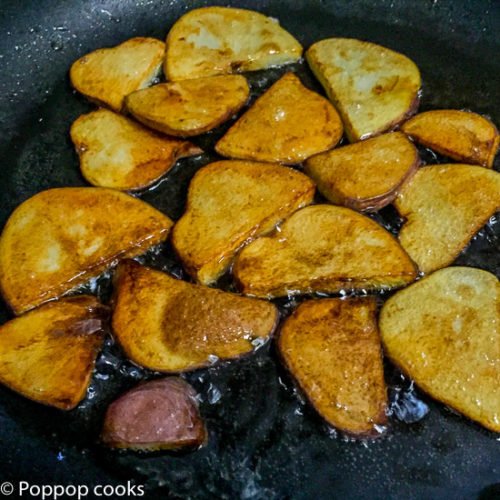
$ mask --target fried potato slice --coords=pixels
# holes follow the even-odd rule
[[[237,358],[252,351],[272,334],[278,320],[278,311],[273,304],[255,299],[251,299],[203,286],[191,284],[172,277],[162,272],[143,267],[132,260],[119,264],[116,280],[113,321],[113,330],[126,355],[134,362],[149,369],[162,372],[181,372],[207,366],[220,359]]]
[[[290,168],[272,164],[238,161],[221,161],[210,164],[199,170],[192,180],[189,188],[186,212],[175,225],[172,234],[172,244],[188,272],[200,283],[211,284],[229,267],[236,252],[247,242],[270,231],[282,220],[299,208],[312,202],[316,188],[307,176]]]
[[[415,64],[405,56],[382,46],[354,39],[342,38],[330,38],[313,44],[306,52],[306,58],[312,70],[341,114],[347,137],[352,142],[368,138],[391,129],[403,121],[418,108],[418,94],[421,84],[420,72]]]
[[[94,297],[82,295],[44,304],[39,308],[11,320],[0,327],[0,382],[13,390],[34,401],[65,410],[72,409],[84,398],[92,373],[96,357],[103,340],[103,322],[106,318],[106,310]]]
[[[416,276],[416,269],[409,257],[391,234],[371,219],[347,208],[328,205],[313,205],[295,212],[273,235],[259,238],[242,249],[235,262],[234,274],[244,294],[269,298],[292,294],[316,292],[334,293],[344,290],[376,290],[398,287],[412,282]]]
[[[126,41],[114,47],[98,49],[82,57],[73,63],[70,70],[70,79],[74,88],[92,101],[109,107],[115,111],[120,112],[122,108],[124,97],[136,90],[147,87],[159,75],[164,58],[166,44],[153,38],[136,37]]]
[[[495,276],[485,271],[473,268],[453,267],[440,270],[392,296],[384,305],[381,311],[379,324],[386,355],[425,391],[435,398],[495,432],[500,432],[500,390],[498,382],[500,378],[500,283]]]
[[[487,167],[492,167],[495,156],[498,149],[500,138],[499,132],[492,122],[476,113],[456,110],[435,110],[418,114],[402,125],[401,130],[419,143],[453,159],[466,163],[481,165]]]
[[[92,185],[123,190],[133,190],[142,189],[151,185],[172,168],[179,158],[201,153],[201,149],[187,141],[157,135],[129,119],[106,109],[101,109],[79,117],[71,126],[71,137],[80,158],[80,167],[83,175]]]
[[[331,203],[340,204],[361,211],[375,211],[387,205],[393,201],[404,182],[414,174],[420,163],[418,151],[402,132],[393,132],[313,156],[305,162],[305,171],[317,184],[319,190]]]
[[[102,434],[102,441],[110,447],[146,451],[169,450],[190,447],[196,447],[201,445],[207,440],[207,432],[199,412],[195,389],[182,379],[177,377],[169,377],[154,380],[138,385],[121,396],[108,407],[105,417]]]
[[[315,154],[333,148],[341,138],[343,130],[340,118],[332,105],[325,98],[306,88],[293,73],[287,73],[256,101],[216,144],[215,150],[223,156],[250,160],[296,164]]]
[[[482,167],[460,164],[441,164],[421,168],[409,182],[404,185],[394,204],[400,214],[407,219],[400,232],[399,241],[422,272],[428,273],[451,264],[477,232],[500,207],[500,174]]]
[[[168,80],[183,80],[220,74],[258,70],[299,61],[302,54],[302,47],[296,39],[280,26],[276,20],[251,10],[221,7],[206,7],[192,10],[184,15],[174,24],[167,37],[164,70]]]
[[[198,135],[208,131],[218,126],[233,116],[246,103],[249,96],[249,88],[247,80],[242,75],[221,75],[176,82],[170,82],[134,92],[126,98],[125,103],[127,110],[140,122],[151,128],[170,135],[184,137]]]
[[[386,424],[387,391],[384,380],[381,346],[376,319],[376,302],[374,298],[358,298],[345,300],[336,298],[304,301],[282,325],[278,341],[279,352],[286,366],[311,403],[328,424],[350,434],[361,436],[377,436],[381,430],[376,427]]]
[[[102,272],[120,258],[135,256],[166,239],[173,223],[169,218],[143,201],[118,191],[104,188],[68,188],[49,189],[37,194],[20,205],[10,217],[0,237],[0,287],[2,294],[17,315],[47,301],[58,297]]]

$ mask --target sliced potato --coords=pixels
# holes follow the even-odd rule
[[[343,130],[340,118],[332,105],[323,97],[305,87],[293,73],[287,73],[256,101],[252,107],[235,123],[216,145],[216,151],[226,157],[291,164],[298,163],[313,155],[334,147],[341,138]]]
[[[160,136],[144,128],[133,121],[106,109],[101,109],[79,117],[71,126],[71,138],[80,157],[80,167],[83,175],[92,185],[123,190],[133,190],[142,189],[151,185],[172,168],[178,159],[187,156],[200,153],[203,151],[187,141]]]
[[[437,399],[493,431],[500,432],[500,390],[498,382],[500,378],[500,283],[494,275],[479,269],[460,267],[452,267],[440,270],[392,296],[383,306],[380,316],[380,330],[386,354],[425,391]]]
[[[404,55],[375,44],[354,39],[342,38],[330,38],[313,44],[306,52],[306,58],[313,72],[325,89],[329,97],[340,112],[348,139],[353,142],[370,137],[391,129],[403,121],[418,108],[418,94],[421,84],[420,74],[416,65]]]
[[[230,265],[238,249],[247,242],[272,230],[276,224],[299,208],[312,202],[315,190],[314,184],[303,174],[287,167],[262,163],[238,161],[223,161],[210,164],[199,170],[190,184],[186,212],[174,227],[172,235],[173,246],[189,273],[201,283],[208,284],[213,283]]]
[[[0,382],[17,392],[34,401],[66,410],[74,408],[85,396],[93,369],[95,359],[103,341],[103,322],[105,318],[105,310],[93,296],[78,296],[46,304],[35,310],[13,319],[0,327]]]
[[[407,219],[400,232],[399,241],[422,272],[428,273],[451,264],[477,232],[500,207],[500,174],[482,167],[459,164],[441,164],[421,168],[409,182],[404,185],[396,199],[395,206],[402,216]]]
[[[70,79],[74,88],[91,100],[108,107],[120,113],[125,96],[136,90],[147,87],[159,75],[165,52],[165,44],[157,39],[136,37],[126,41],[114,47],[95,50],[74,62],[70,70]]]
[[[323,299],[303,302],[284,323],[281,330],[278,343],[279,351],[287,367],[319,414],[331,425],[348,433],[356,435],[378,435],[382,429],[376,427],[386,424],[387,393],[384,380],[381,346],[376,321],[376,302],[374,298],[365,299]]]
[[[313,205],[297,211],[271,236],[259,238],[244,247],[235,261],[234,274],[244,294],[267,298],[313,292],[335,293],[344,290],[376,290],[402,286],[413,281],[416,276],[415,266],[402,248],[389,232],[367,217],[347,208],[328,205]]]
[[[0,290],[16,314],[21,313],[59,296],[99,274],[120,258],[139,255],[148,248],[165,240],[173,223],[169,218],[141,200],[115,190],[100,188],[57,188],[41,192],[24,202],[11,215],[0,237]]]
[[[150,369],[163,372],[181,372],[207,366],[220,359],[237,358],[252,351],[272,334],[278,319],[278,311],[273,304],[255,299],[250,299],[215,289],[188,283],[174,278],[162,272],[143,267],[133,261],[126,261],[119,265],[116,282],[115,303],[113,318],[113,328],[116,338],[126,354],[133,362]]]
[[[233,116],[246,103],[249,96],[249,87],[246,79],[240,75],[221,75],[215,76],[162,84],[134,92],[126,98],[125,103],[127,110],[139,121],[149,127],[164,133],[175,136],[184,137],[198,135],[213,129]]]
[[[418,114],[402,125],[401,130],[410,136],[419,143],[453,159],[466,163],[476,164],[491,168],[499,145],[500,136],[494,124],[487,119],[475,113],[455,110],[435,110]]]
[[[387,205],[393,201],[404,182],[414,174],[420,163],[418,152],[411,142],[400,131],[386,134],[364,141],[319,154],[308,159],[305,164],[305,171],[317,183],[318,189],[329,201],[362,211],[375,211]]]
[[[221,7],[207,7],[191,10],[180,18],[171,29],[166,40],[166,54],[164,70],[168,80],[182,80],[221,74],[257,70],[298,61],[302,54],[302,47],[298,41],[280,26],[276,20],[251,10]]]
[[[194,389],[181,378],[173,377],[154,380],[141,384],[122,395],[109,406],[106,413],[103,427],[102,440],[106,445],[116,448],[122,448],[145,451],[165,450],[199,446],[205,442],[207,437],[206,429],[200,415]]]

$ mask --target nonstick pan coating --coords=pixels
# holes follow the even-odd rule
[[[317,415],[299,399],[287,374],[280,368],[272,345],[263,348],[251,357],[187,375],[203,399],[201,407],[211,434],[208,446],[194,453],[144,455],[111,451],[99,446],[98,438],[104,409],[120,392],[153,374],[125,362],[118,348],[109,341],[98,364],[87,400],[69,414],[35,404],[0,386],[0,482],[25,480],[33,484],[126,484],[128,479],[145,485],[147,498],[385,498],[498,498],[500,494],[500,448],[496,436],[411,389],[392,367],[386,367],[392,402],[403,396],[420,410],[430,409],[426,417],[410,425],[393,418],[387,435],[373,442],[350,442],[327,430]],[[0,16],[0,160],[0,227],[18,204],[39,191],[55,186],[84,185],[68,134],[71,121],[93,107],[70,89],[67,74],[71,62],[91,50],[116,44],[135,35],[163,38],[174,21],[186,10],[216,2],[135,0],[43,1],[1,1]],[[276,18],[307,47],[315,41],[332,36],[349,36],[373,41],[405,53],[420,66],[424,83],[421,109],[449,108],[468,109],[488,115],[500,125],[499,60],[500,5],[497,1],[435,0],[408,1],[370,0],[268,0],[224,2],[261,11]],[[181,161],[162,184],[142,197],[176,219],[182,214],[187,186],[196,169],[216,157],[209,152],[198,159]],[[456,262],[481,267],[499,275],[500,224],[494,217]],[[146,257],[146,263],[178,274],[182,272],[168,247]],[[258,94],[284,71],[276,70],[251,75],[253,88]],[[292,67],[310,87],[320,90],[304,64]],[[377,219],[395,229],[398,217],[388,208]],[[209,148],[221,131],[199,138],[199,143]],[[96,286],[102,297],[109,296],[109,284],[106,277]],[[0,319],[3,323],[11,315],[5,305],[0,303]],[[294,306],[285,300],[279,304],[284,314]]]

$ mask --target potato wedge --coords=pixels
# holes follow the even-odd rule
[[[306,52],[306,58],[312,70],[341,114],[347,136],[350,143],[380,134],[393,128],[415,112],[418,106],[418,94],[421,84],[420,72],[415,64],[405,56],[382,46],[354,39],[342,38],[330,38],[313,44]]]
[[[319,191],[332,203],[343,205],[361,211],[376,211],[387,205],[393,201],[404,182],[414,174],[420,163],[418,152],[412,143],[400,132],[393,132],[313,156],[306,161],[304,170],[317,184]]]
[[[343,130],[340,118],[332,105],[325,98],[306,88],[294,74],[287,73],[259,98],[216,144],[215,150],[223,156],[251,160],[296,164],[315,154],[333,148],[341,138]]]
[[[103,424],[102,441],[110,447],[146,451],[169,450],[190,447],[197,447],[203,444],[207,438],[207,432],[200,415],[194,389],[181,378],[172,377],[153,380],[139,385],[121,396],[108,407]]]
[[[198,171],[190,184],[186,212],[174,227],[172,234],[172,245],[188,271],[199,283],[212,284],[229,267],[236,252],[247,242],[270,231],[282,220],[299,208],[312,202],[316,188],[307,176],[290,168],[262,163],[238,161],[220,161],[208,165]]]
[[[407,219],[400,232],[399,241],[422,272],[428,273],[451,264],[479,230],[500,207],[500,174],[482,167],[460,164],[441,164],[421,168],[409,182],[403,186],[395,202],[395,206],[401,215]]]
[[[285,296],[290,294],[315,292],[334,293],[344,290],[377,290],[398,287],[412,282],[416,277],[416,269],[409,257],[391,234],[372,220],[348,208],[328,205],[312,205],[296,212],[271,236],[258,238],[242,249],[235,262],[234,274],[244,294],[267,298]]]
[[[497,152],[500,140],[499,132],[493,123],[487,119],[475,113],[456,110],[436,110],[417,114],[401,126],[401,130],[420,144],[430,148],[439,153],[461,162],[480,165],[487,167],[492,167],[495,156]]]
[[[173,223],[168,217],[140,200],[118,191],[102,188],[57,188],[40,192],[20,205],[10,217],[0,236],[0,287],[2,294],[17,315],[45,302],[60,296],[110,267],[117,259],[139,255],[147,249],[165,240]]]
[[[311,403],[328,424],[350,434],[361,436],[376,436],[382,431],[376,427],[386,425],[387,392],[384,380],[381,346],[376,319],[376,298],[364,298],[362,299],[322,299],[303,302],[283,324],[278,341],[279,352],[289,370]]]
[[[251,352],[271,335],[278,321],[278,311],[273,304],[255,299],[251,299],[215,289],[183,282],[162,272],[141,266],[133,261],[125,261],[119,265],[116,277],[115,304],[112,323],[115,336],[126,354],[133,362],[150,369],[162,372],[182,372],[207,366],[220,359],[236,358]]]
[[[159,75],[165,52],[165,44],[157,39],[136,37],[126,41],[114,47],[99,49],[87,54],[74,62],[70,69],[70,79],[74,88],[92,101],[108,107],[117,112],[122,110],[124,97],[134,91],[149,86],[155,78]]]
[[[473,268],[452,267],[440,270],[392,296],[383,306],[380,316],[380,330],[386,354],[425,391],[435,398],[493,431],[500,432],[500,390],[498,382],[500,378],[500,283],[495,276],[485,271]]]
[[[168,80],[181,80],[230,73],[258,70],[299,61],[302,54],[302,47],[296,39],[280,26],[276,20],[250,10],[221,7],[206,7],[192,10],[184,15],[174,24],[167,37],[164,70]]]
[[[80,168],[84,177],[93,185],[123,190],[137,190],[150,186],[171,169],[179,158],[202,153],[201,149],[187,141],[157,135],[129,119],[106,109],[101,109],[79,117],[71,126],[71,137],[80,158]]]
[[[30,399],[43,404],[66,410],[74,408],[85,396],[93,369],[95,360],[103,340],[103,322],[106,318],[106,309],[92,296],[77,296],[46,304],[0,326],[0,382],[13,390]]]
[[[247,102],[249,95],[249,87],[246,79],[240,75],[221,75],[215,76],[162,84],[134,92],[128,96],[125,101],[126,109],[140,122],[151,128],[173,136],[184,137],[197,135],[207,132],[223,123],[234,115]]]

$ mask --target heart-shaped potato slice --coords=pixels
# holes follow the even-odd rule
[[[137,37],[126,41],[114,47],[98,49],[82,57],[73,63],[70,70],[70,79],[74,88],[92,101],[109,107],[118,113],[122,110],[124,98],[132,92],[150,85],[160,72],[165,52],[165,44],[157,39]]]
[[[125,102],[127,110],[140,122],[151,128],[170,135],[182,137],[194,136],[207,132],[223,123],[234,115],[247,101],[249,94],[249,87],[246,79],[240,75],[220,75],[215,76],[162,84],[134,92],[127,97]]]
[[[188,141],[158,135],[127,118],[106,109],[101,109],[79,117],[71,126],[71,137],[80,158],[80,168],[84,177],[93,185],[123,190],[137,190],[150,186],[171,169],[179,158],[201,153],[203,151]]]
[[[322,152],[334,147],[341,138],[343,130],[341,121],[334,107],[323,97],[305,87],[294,73],[288,73],[279,80],[256,101],[216,144],[215,150],[223,156],[250,160],[296,164],[315,154]]]
[[[204,286],[191,284],[155,270],[144,267],[133,261],[126,261],[119,264],[116,280],[113,320],[113,331],[125,354],[134,362],[152,370],[164,372],[182,372],[207,366],[221,359],[232,359],[250,353],[269,338],[277,324],[278,312],[275,306],[269,302],[245,297]]]
[[[222,7],[207,7],[191,10],[180,18],[171,29],[166,40],[166,54],[164,70],[168,80],[183,80],[220,74],[258,70],[299,61],[302,54],[302,47],[296,39],[280,26],[277,20],[251,10]]]
[[[313,72],[325,89],[326,93],[340,112],[348,139],[353,142],[377,135],[393,128],[404,120],[415,111],[418,105],[418,93],[421,83],[420,73],[416,65],[405,56],[389,49],[369,42],[346,38],[330,38],[315,43],[306,51],[306,58]]]
[[[440,270],[392,296],[383,306],[380,316],[380,330],[386,355],[425,391],[435,398],[495,432],[500,432],[500,292],[500,282],[494,275],[480,269],[460,267],[451,267]]]
[[[139,255],[147,249],[165,240],[173,223],[169,218],[146,203],[129,195],[115,190],[103,188],[67,188],[49,189],[37,194],[18,206],[9,219],[0,237],[0,287],[2,294],[17,315],[47,301],[58,297],[95,276],[114,264],[117,259]]]
[[[106,318],[106,311],[93,296],[78,296],[44,304],[39,308],[11,320],[0,327],[0,382],[13,390],[34,401],[66,410],[74,408],[85,396],[94,366],[95,359],[103,341],[103,322]]]
[[[292,294],[313,292],[334,293],[344,290],[376,290],[399,287],[412,282],[416,276],[415,266],[406,253],[391,234],[371,219],[348,208],[328,205],[311,205],[296,212],[279,227],[272,235],[259,238],[245,246],[235,261],[234,274],[244,294],[268,298]]]

